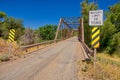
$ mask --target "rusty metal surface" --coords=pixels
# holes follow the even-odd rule
[[[46,44],[53,43],[55,41],[53,40],[49,40],[51,41],[47,41],[35,44],[25,46],[21,46],[21,50],[22,48],[24,51],[24,49],[36,46]],[[60,39],[55,40],[58,41],[60,41]]]

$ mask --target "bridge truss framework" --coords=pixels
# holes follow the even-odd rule
[[[81,17],[62,17],[64,18],[60,18],[60,19],[57,30],[55,35],[55,39],[54,39],[55,41],[58,37],[58,34],[61,29],[62,32],[62,29],[66,27],[67,28],[69,29],[70,33],[70,35],[72,35],[74,30],[77,30],[78,32],[78,38],[84,42],[84,29],[83,18]]]

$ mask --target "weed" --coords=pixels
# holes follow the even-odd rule
[[[119,58],[115,58],[115,59],[109,56],[102,54],[101,54],[97,55],[97,57],[96,68],[93,68],[93,61],[92,60],[94,59],[91,59],[91,62],[89,64],[84,62],[83,61],[80,65],[82,64],[83,65],[84,65],[82,69],[81,67],[82,75],[86,78],[97,80],[120,80],[120,64],[119,60],[120,60]]]
[[[3,54],[1,56],[0,54],[0,59],[1,63],[3,61],[8,61],[9,59],[8,55],[7,54]]]

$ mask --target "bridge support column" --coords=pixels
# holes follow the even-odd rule
[[[79,41],[80,39],[83,43],[84,41],[84,22],[82,17],[80,20],[80,25],[82,26],[78,27],[78,33],[79,31],[78,35]]]
[[[61,18],[57,29],[54,40],[55,42],[57,39],[59,30],[62,23],[62,18]]]
[[[81,26],[82,36],[82,40],[84,43],[84,25],[83,16],[81,19]]]

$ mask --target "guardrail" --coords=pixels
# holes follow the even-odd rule
[[[94,54],[93,50],[92,50],[87,46],[85,42],[84,42],[79,38],[78,38],[81,43],[82,43],[82,47],[83,47],[88,57],[93,56],[93,52]]]
[[[30,45],[25,46],[21,46],[20,48],[23,53],[23,54],[32,52],[38,50],[47,46],[55,42],[61,41],[61,39],[56,39],[58,40],[52,40],[43,42]]]
[[[83,61],[89,60],[90,59],[85,50],[82,44],[83,43],[80,43],[82,50],[84,58]]]
[[[82,45],[86,52],[89,57],[90,55],[93,56],[93,52],[94,54],[93,50],[92,50],[87,46],[85,42],[81,41]]]

